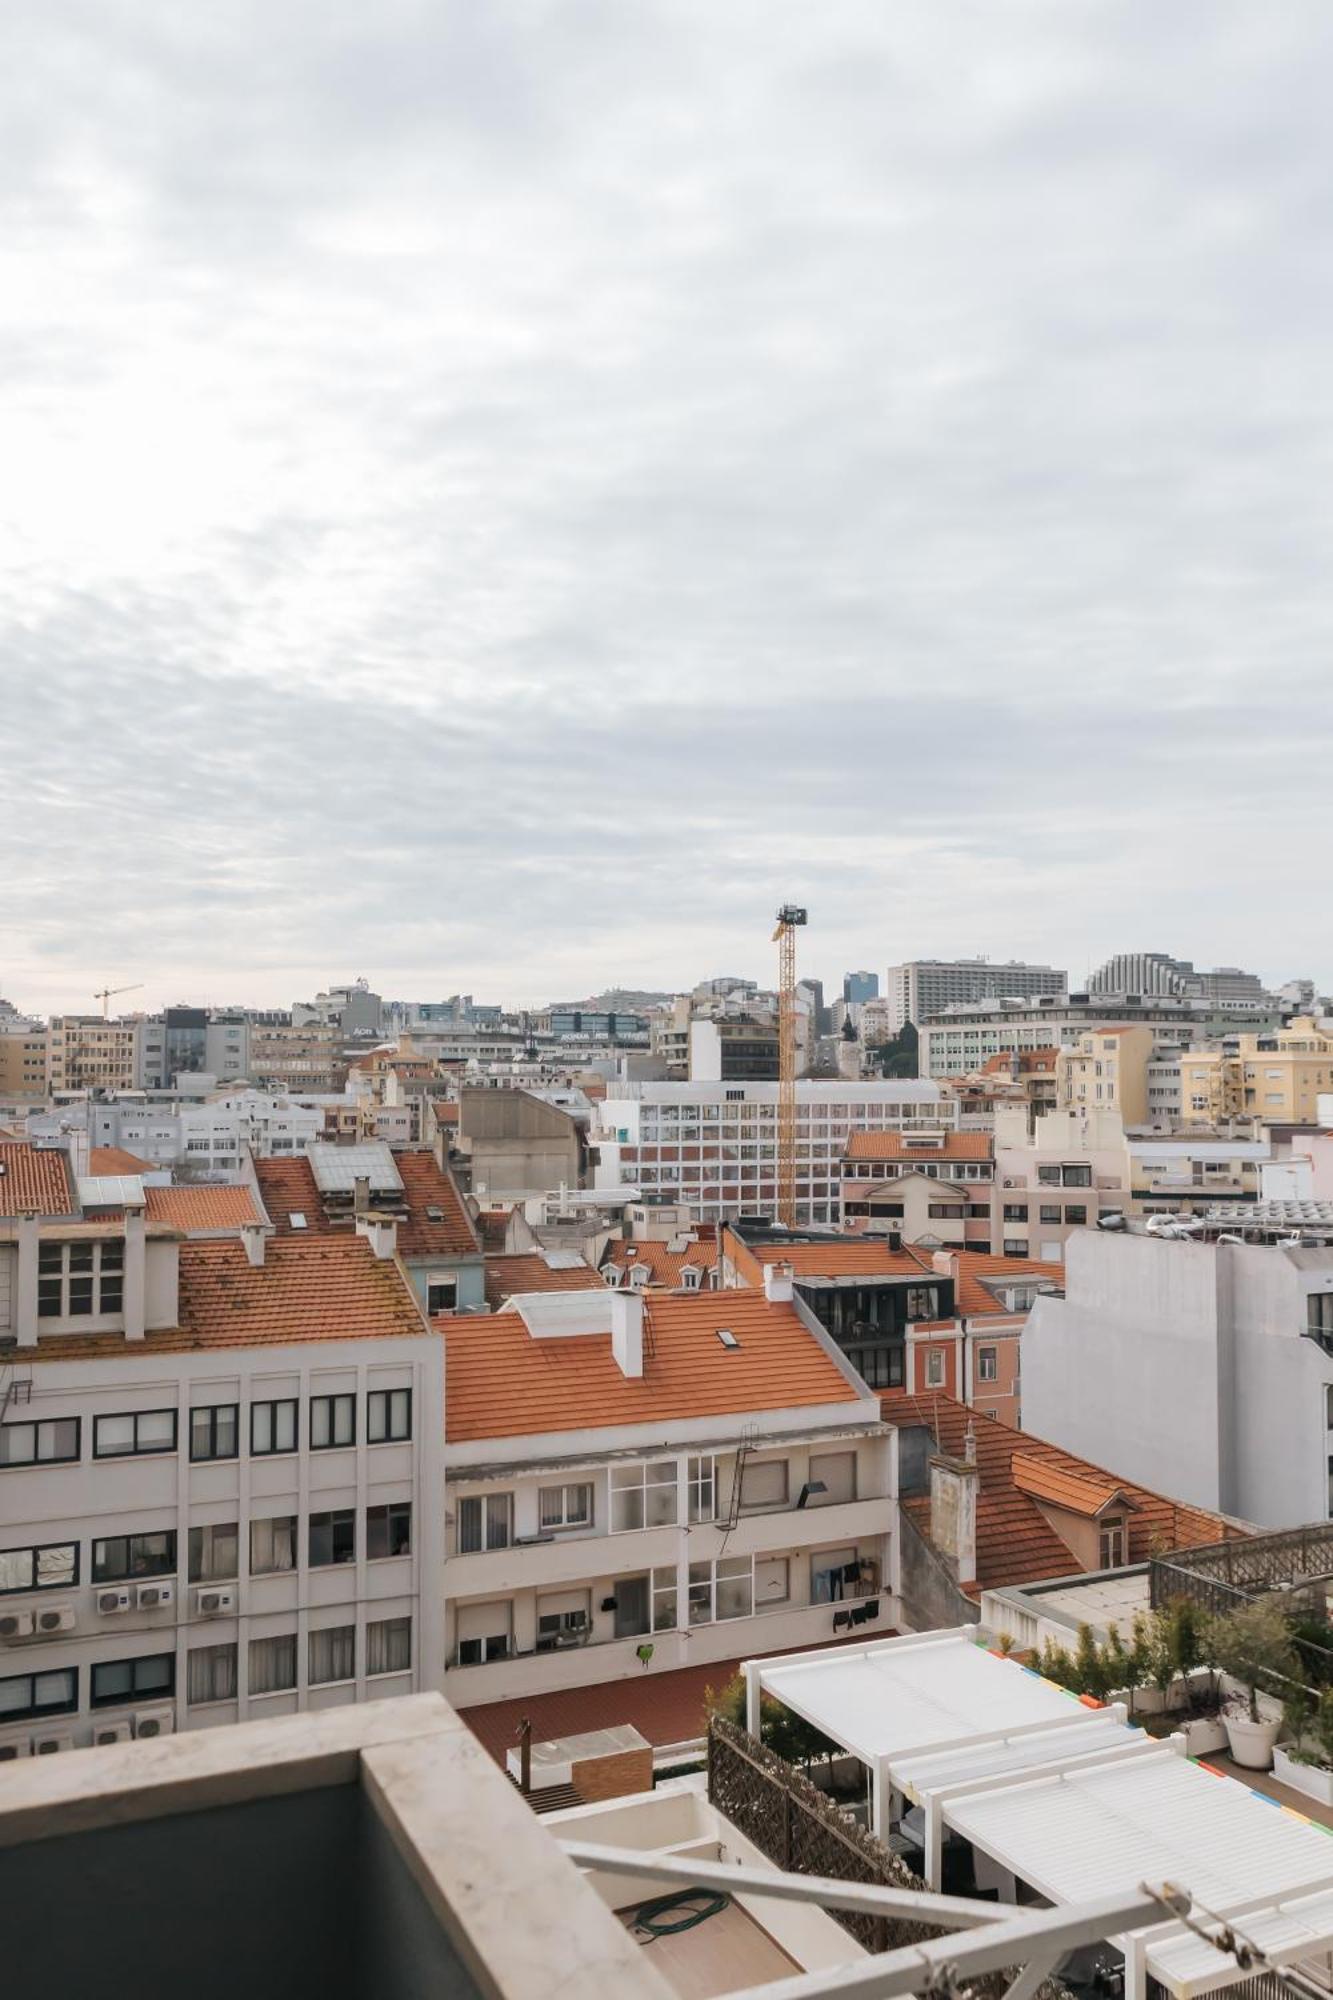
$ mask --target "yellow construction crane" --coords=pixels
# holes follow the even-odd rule
[[[778,1219],[786,1228],[794,1228],[796,1220],[796,1061],[797,1030],[796,985],[796,930],[809,922],[807,909],[786,903],[779,909],[773,941],[779,944],[779,1094],[777,1159]]]
[[[127,985],[116,989],[101,989],[94,993],[93,998],[101,1000],[104,1021],[109,1017],[109,1010],[108,1006],[109,998],[128,991],[142,990],[142,982],[131,985]]]

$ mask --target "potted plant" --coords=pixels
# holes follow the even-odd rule
[[[1234,1760],[1246,1768],[1267,1769],[1271,1765],[1274,1745],[1282,1727],[1281,1713],[1265,1716],[1259,1705],[1259,1685],[1274,1681],[1299,1685],[1300,1664],[1291,1642],[1287,1622],[1281,1608],[1270,1599],[1243,1604],[1212,1622],[1207,1649],[1214,1665],[1235,1684],[1223,1708],[1230,1752]]]
[[[1333,1689],[1324,1688],[1316,1703],[1303,1688],[1286,1705],[1284,1718],[1293,1742],[1274,1747],[1274,1774],[1281,1781],[1327,1807],[1333,1807]]]

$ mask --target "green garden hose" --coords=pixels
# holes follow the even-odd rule
[[[733,1900],[729,1894],[716,1894],[700,1890],[679,1892],[649,1900],[635,1909],[631,1929],[647,1943],[657,1938],[686,1931],[725,1910]],[[672,1912],[681,1912],[675,1921],[662,1921]]]

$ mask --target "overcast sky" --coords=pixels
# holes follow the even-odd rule
[[[811,905],[802,965],[823,977],[928,952],[1037,956],[1081,974],[1111,951],[1150,948],[1333,984],[1329,777],[1333,730],[1333,11],[1324,0],[949,5],[949,0],[373,0],[8,0],[0,25],[0,991],[30,1009],[89,1008],[94,987],[142,981],[124,1006],[187,999],[278,1004],[359,973],[390,995],[540,1002],[616,983],[675,986],[724,969],[772,977],[772,908],[787,896]]]

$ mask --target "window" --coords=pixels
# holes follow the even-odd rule
[[[1065,1165],[1061,1168],[1062,1183],[1068,1187],[1090,1187],[1092,1183],[1092,1170],[1090,1165],[1083,1164]]]
[[[848,1360],[871,1388],[901,1387],[903,1383],[903,1346],[896,1342],[846,1350]]]
[[[352,1446],[355,1442],[355,1418],[356,1400],[353,1394],[313,1396],[310,1400],[310,1450]]]
[[[979,1382],[995,1382],[998,1378],[998,1350],[994,1347],[978,1347],[977,1352],[977,1378]]]
[[[250,1640],[248,1690],[251,1696],[291,1690],[297,1686],[297,1639],[295,1633]]]
[[[238,1648],[236,1642],[191,1649],[187,1657],[187,1699],[190,1705],[234,1700],[237,1696]]]
[[[925,1387],[930,1388],[943,1388],[945,1384],[945,1354],[941,1348],[928,1348],[925,1353]]]
[[[174,1575],[177,1567],[177,1539],[174,1530],[93,1540],[91,1582],[98,1584],[125,1580]]]
[[[677,1624],[677,1577],[675,1568],[662,1567],[652,1570],[652,1630],[657,1631],[675,1629]]]
[[[253,1455],[272,1455],[296,1451],[298,1443],[298,1405],[295,1398],[252,1403],[250,1408],[251,1430],[250,1448]]]
[[[1044,1204],[1040,1206],[1039,1215],[1040,1222],[1046,1224],[1057,1224],[1061,1222],[1062,1216],[1062,1211],[1059,1205]],[[1007,1219],[1009,1211],[1007,1207],[1005,1213]]]
[[[0,1725],[24,1718],[74,1712],[78,1706],[78,1688],[77,1669],[69,1669],[22,1675],[0,1679]]]
[[[1087,1205],[1070,1205],[1065,1208],[1065,1221],[1070,1224],[1087,1224]]]
[[[38,1317],[58,1318],[118,1314],[123,1310],[124,1241],[99,1242],[40,1243],[38,1250]]]
[[[716,1462],[714,1456],[689,1457],[687,1472],[688,1496],[688,1517],[691,1524],[715,1520],[717,1511],[717,1493]]]
[[[239,1542],[238,1523],[194,1527],[189,1530],[189,1581],[196,1583],[209,1583],[236,1578],[239,1574]]]
[[[586,1590],[574,1590],[539,1597],[537,1601],[537,1633],[536,1648],[539,1653],[557,1650],[562,1647],[587,1642],[591,1627],[591,1610],[590,1593]]]
[[[512,1606],[507,1600],[502,1602],[460,1606],[457,1613],[456,1635],[457,1664],[464,1666],[483,1664],[492,1660],[507,1658],[512,1650]]]
[[[368,1623],[366,1630],[366,1673],[368,1677],[380,1674],[408,1672],[411,1667],[411,1618],[407,1616]]]
[[[411,1549],[411,1502],[399,1502],[369,1507],[366,1512],[366,1557],[371,1560],[408,1555]]]
[[[457,1545],[459,1554],[509,1547],[512,1541],[512,1495],[506,1492],[481,1496],[470,1496],[459,1499],[457,1506]]]
[[[691,1626],[753,1615],[753,1581],[751,1556],[742,1556],[692,1563],[689,1568],[689,1621]]]
[[[311,1686],[355,1679],[355,1625],[347,1625],[310,1632],[309,1637],[309,1682]]]
[[[381,1442],[406,1440],[411,1438],[411,1389],[402,1389],[369,1391],[367,1398],[367,1442],[372,1444]]]
[[[616,1532],[673,1524],[677,1521],[676,1465],[673,1460],[611,1467],[611,1531]]]
[[[91,1667],[91,1706],[100,1707],[123,1702],[154,1699],[175,1694],[175,1653],[162,1653],[119,1661],[96,1663]]]
[[[1106,1515],[1099,1526],[1099,1567],[1105,1569],[1123,1566],[1128,1561],[1127,1542],[1127,1524],[1124,1516]]]
[[[0,1595],[47,1588],[68,1588],[77,1585],[79,1578],[79,1543],[74,1542],[0,1550]]]
[[[252,1520],[250,1527],[250,1572],[251,1576],[289,1572],[295,1569],[297,1560],[297,1516],[285,1516]]]
[[[1003,1208],[1003,1220],[1008,1221],[1026,1221],[1028,1217],[1028,1205],[1024,1203],[1004,1203]],[[1055,1217],[1058,1219],[1058,1209]]]
[[[308,1560],[311,1568],[355,1561],[355,1512],[352,1508],[310,1514],[309,1519],[309,1539]]]
[[[1018,1239],[1011,1239],[1005,1238],[1002,1246],[1004,1255],[1014,1257],[1026,1257],[1028,1253],[1028,1247],[1025,1241]]]
[[[757,1611],[768,1605],[788,1602],[790,1595],[790,1566],[788,1558],[756,1556],[754,1560],[754,1604]]]
[[[788,1498],[788,1466],[786,1460],[769,1460],[746,1464],[742,1475],[741,1492],[741,1507],[746,1510],[772,1508],[785,1506]]]
[[[1313,1292],[1307,1295],[1307,1333],[1326,1347],[1333,1347],[1333,1289],[1322,1292]],[[1330,1407],[1330,1421],[1333,1425],[1333,1403]]]
[[[856,1455],[853,1450],[828,1454],[812,1454],[809,1464],[809,1482],[813,1488],[819,1482],[826,1489],[821,1492],[811,1491],[807,1504],[812,1507],[847,1503],[856,1499]]]
[[[428,1280],[427,1291],[427,1308],[429,1314],[454,1311],[457,1301],[457,1278],[433,1277]]]
[[[1059,1165],[1038,1165],[1037,1170],[1037,1180],[1039,1184],[1048,1185],[1060,1185],[1061,1171]]]
[[[175,1452],[176,1446],[177,1412],[169,1408],[143,1412],[101,1416],[94,1418],[94,1458],[102,1458]]]
[[[908,1286],[906,1296],[906,1316],[909,1321],[924,1319],[928,1320],[938,1318],[938,1289],[933,1286]]]
[[[562,1529],[588,1527],[593,1523],[593,1489],[590,1482],[542,1488],[539,1492],[539,1526],[542,1531],[556,1531]]]
[[[77,1462],[81,1456],[80,1418],[68,1418],[22,1423],[0,1424],[0,1468],[49,1463]]]
[[[190,1413],[190,1457],[193,1462],[236,1459],[239,1451],[239,1411],[238,1404],[194,1407]]]

